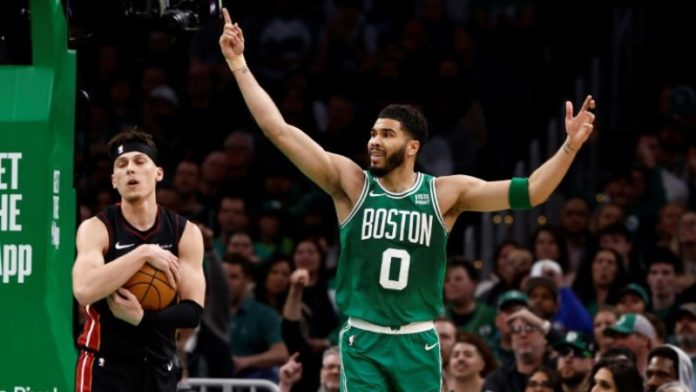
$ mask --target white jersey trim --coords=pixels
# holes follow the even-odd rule
[[[412,187],[402,192],[395,193],[389,191],[380,183],[379,179],[376,179],[376,182],[384,193],[385,196],[396,199],[401,199],[409,196],[418,190],[422,183],[423,177],[421,172],[417,172],[417,177]]]
[[[436,182],[436,177],[432,177],[430,184],[430,191],[436,216],[442,227],[445,233],[449,234],[449,231],[446,226],[444,220],[439,204],[437,196],[436,187],[435,180]]]
[[[369,187],[369,178],[367,172],[363,171],[364,177],[365,175],[364,185],[357,203],[353,207],[353,208],[349,214],[344,220],[344,221],[339,224],[339,228],[342,229],[346,225],[347,225],[357,212],[360,208],[364,202],[367,196]]]

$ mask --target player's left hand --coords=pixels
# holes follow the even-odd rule
[[[593,129],[593,124],[596,116],[590,110],[595,108],[595,102],[591,95],[588,95],[585,100],[580,110],[577,115],[573,116],[574,111],[572,103],[570,101],[566,101],[566,110],[565,125],[568,138],[569,147],[574,150],[579,149],[582,145],[587,140]]]
[[[116,292],[112,293],[107,299],[108,306],[115,317],[133,325],[139,325],[144,315],[144,311],[136,296],[128,290],[120,287]]]

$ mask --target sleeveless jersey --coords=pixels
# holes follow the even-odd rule
[[[175,353],[175,328],[135,326],[114,317],[105,298],[86,307],[87,320],[78,341],[78,346],[89,351],[97,352],[107,358],[120,359],[126,361],[147,359],[158,362],[169,362]],[[109,234],[109,247],[104,257],[106,264],[144,244],[157,244],[164,249],[171,251],[174,255],[178,255],[178,244],[186,224],[186,219],[168,210],[158,206],[157,218],[154,225],[146,231],[140,231],[128,223],[122,213],[120,204],[114,204],[96,215],[105,225]]]
[[[413,322],[433,320],[442,312],[443,304],[442,296],[445,271],[447,232],[437,201],[434,177],[419,172],[413,187],[399,194],[387,192],[369,172],[365,172],[365,184],[359,200],[340,228],[341,251],[338,265],[336,298],[338,306],[346,315],[384,326],[397,326]]]

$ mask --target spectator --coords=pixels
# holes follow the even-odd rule
[[[274,368],[283,364],[288,358],[288,350],[281,337],[281,317],[270,308],[249,297],[247,294],[253,281],[252,268],[250,262],[242,256],[231,254],[224,258],[224,267],[228,280],[230,307],[229,311],[230,319],[229,331],[232,356],[236,378],[261,378],[277,382],[278,378]]]
[[[620,314],[629,313],[633,313],[644,314],[650,310],[650,300],[646,290],[641,286],[635,283],[628,283],[621,291],[616,308]]]
[[[656,392],[659,387],[671,381],[678,381],[683,385],[692,387],[694,378],[694,370],[690,359],[685,352],[677,347],[670,345],[662,345],[651,350],[648,356],[648,364],[646,374],[646,392]]]
[[[586,387],[584,392],[597,392],[601,391],[612,392],[643,392],[643,380],[640,374],[634,365],[627,361],[623,360],[603,360],[596,363],[592,370]]]
[[[503,366],[514,362],[514,356],[512,352],[511,341],[511,336],[509,323],[509,316],[528,306],[528,297],[523,292],[516,290],[511,290],[502,294],[499,299],[497,308],[498,310],[495,321],[495,324],[498,334],[493,350],[498,360]]]
[[[583,199],[579,197],[570,197],[564,204],[561,211],[560,228],[565,238],[568,249],[568,265],[569,271],[577,271],[581,262],[585,257],[592,240],[589,228],[590,208],[587,202]]]
[[[614,339],[611,337],[604,334],[604,330],[614,325],[618,318],[617,311],[612,307],[606,306],[600,308],[594,318],[593,323],[593,333],[594,339],[597,344],[597,356],[600,357],[604,355],[604,353],[612,347]]]
[[[249,220],[247,213],[247,209],[245,200],[238,196],[227,195],[221,199],[217,215],[218,232],[215,240],[215,247],[219,255],[226,255],[226,246],[232,233],[240,230],[244,230],[248,228]]]
[[[474,299],[474,291],[480,275],[471,262],[460,257],[455,256],[450,259],[447,267],[444,288],[444,297],[447,305],[446,314],[460,330],[474,333],[490,343],[495,339],[495,310],[485,304],[479,303]]]
[[[317,392],[339,392],[340,388],[340,356],[336,347],[330,347],[323,352],[322,365],[319,382],[320,386]],[[303,369],[301,363],[297,362],[297,358],[300,353],[296,353],[280,368],[280,381],[279,386],[280,392],[290,392],[292,387],[302,378]]]
[[[641,374],[645,374],[645,370],[647,365],[647,357],[656,336],[655,330],[651,323],[643,315],[631,313],[626,313],[621,316],[614,325],[604,330],[604,334],[614,337],[614,345],[628,348],[636,355],[636,367]]]
[[[487,279],[479,283],[476,288],[475,297],[482,302],[486,303],[490,306],[494,306],[495,302],[491,303],[487,301],[488,293],[502,278],[504,276],[506,277],[511,274],[512,267],[510,263],[507,262],[507,258],[510,252],[515,249],[521,247],[518,243],[512,240],[505,240],[496,247],[493,258],[494,262],[493,268],[494,268],[493,274]],[[491,272],[483,270],[484,276]]]
[[[447,360],[450,356],[456,340],[457,330],[453,322],[445,318],[439,318],[434,321],[434,326],[436,331],[437,331],[439,342],[441,357],[441,362],[444,369],[447,364]]]
[[[673,316],[674,308],[676,302],[677,292],[676,279],[677,273],[681,272],[681,261],[673,252],[666,248],[656,248],[648,257],[648,270],[647,281],[650,291],[651,296],[652,312],[660,318],[667,320]]]
[[[526,392],[535,392],[539,391],[548,392],[561,392],[561,384],[558,375],[552,369],[545,367],[539,367],[531,373],[524,390]]]
[[[580,267],[577,277],[573,284],[573,288],[576,293],[591,315],[596,314],[598,308],[607,304],[615,304],[618,298],[619,293],[625,279],[623,263],[619,254],[615,251],[610,249],[600,248],[589,261],[584,262]]]
[[[222,187],[226,176],[227,170],[226,155],[220,151],[212,151],[205,157],[201,166],[201,173],[198,190],[200,195],[201,202],[211,211],[219,207]]]
[[[593,344],[583,334],[573,331],[566,333],[562,341],[558,342],[554,347],[555,351],[558,352],[556,369],[560,378],[562,390],[564,392],[580,392],[582,389],[582,383],[586,378],[592,368],[594,361]]]
[[[676,313],[675,334],[674,333],[675,340],[679,347],[691,357],[693,367],[696,369],[696,303],[691,302],[683,304],[679,307]]]
[[[266,261],[271,258],[274,254],[290,254],[292,250],[292,240],[286,236],[284,230],[285,210],[280,202],[276,200],[269,200],[264,202],[257,220],[258,232],[258,237],[254,244],[254,252],[262,261]]]
[[[466,332],[460,332],[458,336],[450,355],[445,364],[445,376],[447,383],[447,392],[457,392],[480,391],[483,385],[486,376],[491,372],[497,368],[497,364],[490,350],[483,340],[474,334]]]
[[[572,272],[568,267],[568,251],[566,246],[565,239],[557,229],[551,226],[541,226],[533,232],[530,241],[530,246],[535,260],[549,259],[558,263],[561,270],[568,274]]]
[[[524,248],[517,248],[510,251],[497,270],[500,280],[481,300],[491,306],[497,302],[500,295],[509,290],[521,290],[521,284],[523,279],[528,276],[533,262],[533,257],[531,252]]]
[[[290,261],[286,257],[278,256],[273,258],[262,266],[261,272],[259,275],[258,283],[255,287],[255,296],[258,301],[267,305],[281,314],[288,294],[290,282],[290,276],[292,269]]]
[[[261,262],[260,258],[256,255],[251,235],[246,230],[239,230],[230,235],[225,254],[235,254],[240,255],[246,258],[256,266]]]
[[[527,382],[528,377],[532,375],[533,371],[544,364],[545,358],[545,352],[547,341],[545,337],[546,332],[525,317],[517,317],[513,314],[509,322],[510,328],[512,349],[515,357],[515,363],[504,365],[487,376],[482,390],[494,392],[522,392]]]
[[[613,249],[620,255],[623,262],[624,269],[628,274],[628,279],[637,283],[643,283],[645,278],[645,272],[644,267],[634,255],[634,242],[631,234],[624,224],[613,224],[605,227],[598,233],[598,243],[601,248]]]
[[[625,216],[625,212],[621,206],[616,203],[609,202],[597,205],[592,215],[590,223],[590,230],[594,235],[598,236],[600,232],[608,226],[612,225],[623,224]]]

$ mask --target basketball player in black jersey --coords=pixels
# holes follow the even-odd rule
[[[204,301],[205,281],[202,267],[203,253],[203,240],[199,228],[184,218],[157,205],[155,195],[156,184],[163,179],[163,169],[157,166],[157,149],[149,134],[129,129],[117,135],[108,143],[113,162],[112,183],[121,196],[121,202],[107,208],[96,216],[82,223],[77,232],[77,256],[73,269],[73,292],[80,305],[86,307],[87,321],[78,342],[80,353],[76,369],[76,391],[161,391],[176,391],[176,377],[173,364],[175,349],[175,332],[177,328],[192,328],[199,324]],[[161,311],[145,311],[132,293],[120,287],[146,263],[163,272],[177,287],[178,299]]]

